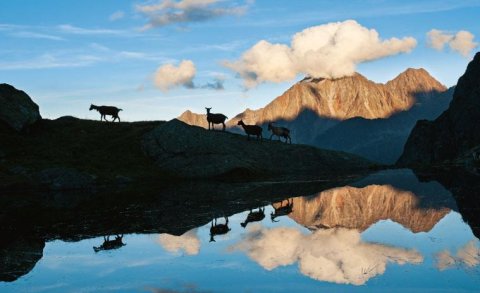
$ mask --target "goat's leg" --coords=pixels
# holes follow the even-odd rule
[[[226,126],[224,122],[222,122],[223,128],[222,132],[223,131],[225,131]]]
[[[270,137],[270,139],[271,141],[274,134],[272,133]]]

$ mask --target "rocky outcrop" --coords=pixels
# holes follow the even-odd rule
[[[314,176],[320,174],[328,175],[343,172],[355,172],[355,170],[364,170],[370,166],[370,162],[356,156],[340,152],[328,151],[301,145],[291,145],[277,142],[250,140],[243,136],[226,132],[214,131],[209,131],[202,128],[188,125],[175,119],[158,127],[145,135],[142,143],[145,153],[154,160],[161,171],[181,177],[187,177],[200,178],[239,174],[252,176],[294,175],[305,174]]]
[[[404,151],[397,164],[405,166],[438,164],[448,160],[454,160],[464,155],[480,144],[480,75],[480,53],[477,53],[474,58],[469,64],[465,73],[459,80],[454,92],[453,99],[448,109],[439,117],[433,121],[418,121],[415,127],[412,131],[405,146]]]
[[[177,119],[187,124],[201,127],[206,128],[208,128],[208,123],[206,119],[206,115],[204,114],[198,114],[194,113],[189,110],[187,110],[178,117]]]
[[[44,241],[39,239],[34,239],[24,238],[12,240],[8,239],[9,235],[2,235],[6,238],[0,242],[0,262],[2,265],[0,271],[0,281],[7,282],[12,282],[31,271],[35,266],[38,261],[42,258],[45,245]]]
[[[18,90],[12,86],[7,84],[0,84],[0,120],[17,131],[19,131],[41,119],[39,108],[25,92]]]
[[[389,185],[371,185],[361,188],[347,186],[324,191],[312,198],[301,197],[293,198],[293,211],[289,216],[298,223],[311,229],[343,227],[363,231],[378,221],[389,219],[400,224],[415,233],[430,231],[444,216],[450,212],[450,208],[430,208],[420,207],[418,197],[410,191],[399,190]],[[277,207],[280,204],[273,204]]]

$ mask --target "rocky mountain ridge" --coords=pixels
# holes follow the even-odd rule
[[[262,125],[267,133],[266,124],[272,121],[289,128],[294,142],[353,153],[381,163],[392,164],[397,160],[401,153],[405,142],[416,121],[420,119],[436,118],[446,108],[453,93],[431,76],[426,70],[409,68],[390,81],[384,84],[374,82],[357,73],[353,76],[336,79],[324,79],[306,78],[294,85],[283,94],[264,107],[257,110],[248,109],[228,121],[227,125],[232,132],[244,132],[236,126],[239,119],[248,124]],[[205,127],[206,116],[185,111],[178,119],[188,124]]]
[[[433,121],[424,120],[418,121],[411,133],[405,146],[404,151],[398,162],[399,165],[407,166],[440,164],[446,161],[453,161],[460,158],[468,158],[472,160],[472,152],[480,146],[480,52],[478,52],[468,66],[464,75],[459,79],[451,102],[449,108]]]

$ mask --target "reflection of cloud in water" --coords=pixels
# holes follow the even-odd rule
[[[464,267],[471,268],[476,266],[480,264],[480,249],[476,240],[471,240],[463,247],[458,250],[456,256],[445,250],[441,252],[436,255],[437,264],[436,265],[439,270],[443,270],[448,269],[454,266]]]
[[[361,285],[374,276],[384,273],[387,262],[420,264],[423,260],[422,255],[416,251],[379,244],[364,242],[360,239],[360,231],[341,228],[324,230],[318,230],[309,235],[302,234],[298,229],[282,227],[271,229],[250,229],[248,233],[243,240],[231,248],[245,251],[254,260],[267,270],[271,270],[279,266],[289,265],[297,262],[302,273],[314,279],[338,283]]]
[[[200,248],[200,241],[197,235],[197,228],[191,230],[180,236],[176,236],[168,234],[160,234],[157,241],[164,249],[170,252],[176,252],[183,251],[189,255],[198,255]]]

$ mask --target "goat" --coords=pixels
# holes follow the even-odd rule
[[[291,143],[290,131],[288,128],[282,127],[277,127],[275,126],[271,123],[269,123],[268,126],[268,130],[272,132],[270,139],[271,140],[274,135],[278,136],[278,137],[280,141],[282,136],[283,137],[286,139],[285,142],[286,144],[289,140],[290,145]]]
[[[250,211],[246,218],[244,222],[240,224],[243,228],[245,228],[249,222],[257,222],[262,220],[265,218],[264,209],[265,208],[258,208],[258,211],[254,212],[253,212],[251,208]]]
[[[212,126],[212,130],[216,130],[214,128],[214,124],[222,124],[223,126],[223,131],[225,131],[226,125],[225,126],[225,121],[228,117],[222,114],[210,113],[210,110],[213,108],[205,108],[207,112],[207,116],[208,128],[210,131],[210,125]]]
[[[216,242],[214,238],[214,236],[218,235],[222,235],[226,234],[231,230],[228,226],[229,220],[228,222],[228,217],[224,217],[226,222],[224,223],[226,224],[217,224],[217,218],[215,218],[212,221],[210,229],[210,241],[208,242]]]
[[[120,121],[120,119],[118,115],[119,111],[121,111],[123,110],[113,106],[98,106],[91,104],[89,111],[90,110],[97,110],[101,115],[101,120],[102,122],[104,117],[105,121],[109,121],[106,119],[106,115],[109,115],[113,117],[113,123],[117,118],[119,123]]]
[[[239,121],[238,121],[237,125],[241,125],[247,135],[247,140],[250,140],[250,135],[258,136],[257,137],[257,139],[262,140],[262,131],[263,131],[262,127],[255,125],[247,125],[241,120]]]
[[[109,236],[104,236],[104,240],[103,244],[97,247],[94,246],[93,248],[95,252],[98,252],[102,250],[108,250],[117,249],[121,247],[127,245],[122,242],[123,237],[123,233],[122,235],[117,235],[114,240],[111,240],[110,241]]]
[[[272,211],[271,216],[272,223],[273,222],[279,222],[277,221],[279,220],[275,221],[275,218],[282,216],[284,216],[290,214],[293,210],[293,198],[290,202],[290,199],[287,199],[287,205],[285,206],[283,206],[283,199],[281,203],[280,202],[280,207],[276,208],[274,206],[274,214]]]

